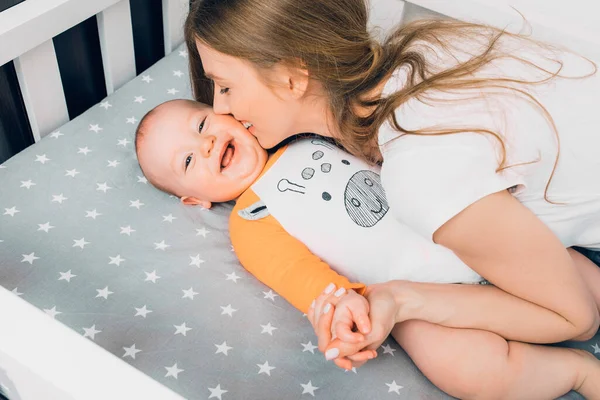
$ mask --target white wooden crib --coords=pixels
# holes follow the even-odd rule
[[[132,29],[129,0],[28,0],[0,13],[0,66],[13,60],[30,125],[36,142],[69,121],[68,112],[52,38],[92,16],[97,15],[98,27],[107,94],[111,93],[136,76]],[[117,398],[175,399],[180,397],[134,368],[47,316],[0,286],[0,384],[4,375],[9,375],[22,400],[39,399],[96,399]],[[600,60],[600,4],[591,0],[572,0],[568,2],[555,0],[371,0],[371,23],[384,33],[397,23],[427,15],[442,15],[459,19],[481,22],[518,32],[523,25],[522,14],[531,27],[533,37],[567,47],[594,60]],[[165,55],[183,42],[182,24],[189,8],[189,0],[162,0]],[[3,390],[10,397],[10,387]]]

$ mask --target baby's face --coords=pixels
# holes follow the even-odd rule
[[[179,100],[160,105],[146,125],[143,140],[139,143],[138,157],[141,167],[150,180],[162,186],[179,197],[191,197],[204,202],[220,202],[234,200],[257,179],[267,160],[266,152],[242,124],[229,115],[215,115],[210,107],[193,101]]]

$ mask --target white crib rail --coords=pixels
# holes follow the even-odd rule
[[[110,94],[135,76],[136,72],[130,8],[129,0],[27,0],[0,13],[0,66],[14,59],[20,87],[35,141],[51,132],[69,120],[65,98],[52,38],[92,16],[97,15],[99,33],[107,93]],[[166,55],[183,42],[183,21],[189,9],[189,0],[163,0],[163,17],[164,43]]]
[[[131,16],[129,0],[122,0],[97,14],[97,19],[107,94],[113,93],[115,89],[132,79],[136,74],[133,37],[131,22]]]
[[[189,11],[189,0],[163,0],[162,3],[164,36],[165,54],[170,54],[184,39],[184,32],[182,28],[186,17]]]
[[[54,47],[52,40],[47,40],[38,46],[15,59],[14,63],[21,91],[34,139],[37,142],[45,134],[69,121],[69,117]]]

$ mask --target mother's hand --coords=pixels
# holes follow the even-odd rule
[[[315,328],[317,334],[319,338],[319,349],[330,356],[334,355],[336,365],[345,369],[362,365],[369,359],[376,356],[376,350],[389,335],[395,324],[408,319],[406,315],[404,301],[400,305],[400,299],[405,297],[401,294],[410,292],[406,287],[409,282],[394,281],[368,286],[363,297],[368,301],[368,309],[371,326],[369,331],[352,338],[346,333],[352,330],[352,318],[348,318],[343,309],[336,309],[335,313],[325,313]],[[330,337],[331,326],[333,326],[333,334],[338,338],[330,342]],[[322,343],[326,343],[326,347],[322,348]]]

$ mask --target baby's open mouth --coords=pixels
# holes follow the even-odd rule
[[[222,171],[227,168],[230,164],[232,159],[235,152],[235,145],[233,144],[233,140],[229,142],[228,142],[222,156],[221,161],[221,171]]]

